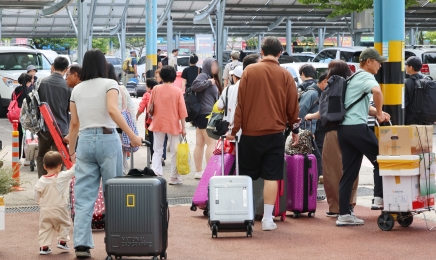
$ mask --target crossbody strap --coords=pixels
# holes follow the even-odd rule
[[[229,87],[227,87],[226,92],[225,104],[224,109],[224,115],[227,116],[228,104],[228,91]]]
[[[363,93],[361,97],[347,107],[345,107],[345,105],[346,91],[348,87],[348,83],[358,74],[362,72],[363,71],[358,71],[352,75],[347,79],[344,87],[343,88],[343,104],[346,111],[350,110],[353,107],[365,98],[368,94],[369,93]]]

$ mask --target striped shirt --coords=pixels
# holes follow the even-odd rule
[[[374,126],[375,128],[375,117],[371,116],[368,116],[368,118],[367,122],[368,126],[373,128]],[[370,104],[371,106],[375,107],[375,104],[372,98],[371,97]]]

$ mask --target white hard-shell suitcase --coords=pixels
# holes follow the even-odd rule
[[[238,142],[235,142],[236,150],[236,176],[224,176],[224,172],[222,172],[222,176],[213,176],[209,182],[209,196],[208,200],[209,208],[209,225],[212,231],[212,237],[217,237],[218,232],[233,232],[237,231],[246,232],[247,237],[251,237],[255,221],[254,210],[254,201],[252,183],[251,177],[247,176],[239,176]],[[224,152],[222,149],[222,162],[224,165]]]

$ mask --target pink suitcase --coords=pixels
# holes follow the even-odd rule
[[[197,207],[204,210],[203,212],[204,216],[208,216],[207,202],[208,198],[208,189],[209,181],[211,177],[217,175],[221,176],[222,168],[221,158],[222,155],[213,155],[211,158],[204,171],[201,179],[193,196],[191,210],[196,212]],[[235,161],[235,156],[231,154],[226,153],[224,156],[224,174],[228,176],[230,172]]]
[[[317,200],[317,190],[318,178],[316,158],[313,154],[304,155],[299,154],[295,155],[285,155],[285,159],[287,163],[287,175],[288,179],[287,192],[287,210],[294,213],[294,218],[300,217],[301,213],[309,212],[309,217],[314,217],[315,215]]]

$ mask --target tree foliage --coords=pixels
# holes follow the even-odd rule
[[[421,38],[423,39],[419,41],[421,42],[421,41],[423,42],[424,40],[428,40],[430,44],[436,44],[436,31],[431,31],[433,32],[426,32],[422,34],[421,32],[419,39],[420,38]]]
[[[314,0],[298,0],[300,3],[310,5],[319,5],[318,9],[331,9],[333,10],[329,17],[334,17],[346,15],[355,11],[360,12],[364,10],[373,8],[373,0]],[[417,0],[406,0],[406,8],[419,4]],[[434,2],[435,0],[430,0],[430,2]]]
[[[73,38],[32,38],[30,42],[32,44],[38,49],[43,49],[43,47],[48,47],[53,50],[57,50],[62,48],[69,49],[73,49],[77,47],[78,46],[77,41],[77,39]]]

